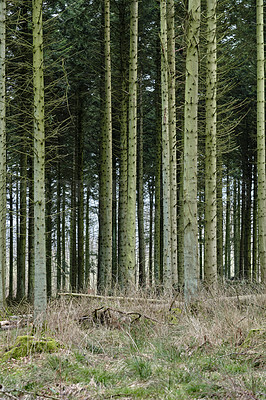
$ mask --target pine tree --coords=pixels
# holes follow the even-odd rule
[[[184,169],[183,176],[184,228],[184,268],[185,294],[187,301],[191,297],[195,295],[198,289],[199,270],[198,261],[198,236],[197,213],[197,146],[198,126],[197,122],[198,116],[198,72],[199,50],[200,11],[200,0],[189,0],[188,5],[187,37],[186,40],[187,45],[186,66],[185,100],[184,119]]]
[[[217,213],[216,206],[216,130],[217,112],[216,99],[217,77],[216,21],[216,0],[207,0],[207,27],[206,38],[207,42],[206,65],[206,126],[205,159],[205,245],[204,268],[204,279],[207,285],[213,285],[217,279],[217,260],[216,231],[217,229],[216,222]]]
[[[263,0],[257,0],[257,75],[257,160],[258,182],[258,222],[259,232],[258,236],[259,242],[259,256],[261,271],[261,279],[265,284],[266,276],[266,187],[265,164],[265,86],[264,41],[263,5]]]
[[[33,42],[33,79],[34,101],[34,222],[34,243],[35,265],[34,309],[34,319],[37,324],[42,323],[45,314],[47,302],[46,281],[46,263],[45,232],[45,141],[44,118],[44,96],[43,53],[43,33],[42,10],[42,0],[33,0],[32,3]]]
[[[171,290],[172,285],[171,254],[171,213],[170,190],[170,153],[169,130],[169,115],[168,82],[168,63],[167,30],[166,0],[161,0],[160,3],[161,38],[161,94],[162,110],[161,108],[162,116],[162,176],[163,192],[163,269],[163,277],[164,289],[168,291]]]
[[[6,257],[6,106],[5,101],[6,97],[5,92],[6,82],[5,84],[6,77],[5,66],[6,26],[6,1],[2,0],[0,3],[0,98],[1,96],[0,105],[0,309],[5,305],[5,285]]]
[[[98,281],[98,289],[101,291],[110,287],[111,281],[112,255],[112,122],[111,99],[111,64],[110,41],[110,0],[104,0],[104,49],[105,71],[104,109],[103,125],[102,130],[101,156],[100,177],[99,222],[99,258]]]
[[[137,164],[136,166],[137,134],[137,77],[138,55],[138,0],[131,0],[130,11],[130,43],[129,66],[129,94],[128,117],[128,191],[127,198],[128,216],[127,223],[128,229],[127,233],[128,245],[128,279],[131,285],[134,284],[134,273],[136,265],[136,256],[135,252],[136,242],[136,172]]]

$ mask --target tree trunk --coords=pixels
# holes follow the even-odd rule
[[[6,285],[5,281],[6,263],[6,106],[5,102],[6,98],[6,77],[5,60],[6,38],[6,1],[2,0],[0,3],[0,93],[1,97],[0,108],[0,246],[1,250],[0,255],[0,309],[5,306],[5,291]]]
[[[34,244],[35,266],[34,306],[34,316],[35,324],[42,323],[45,315],[47,303],[46,278],[46,259],[45,236],[45,141],[44,118],[44,91],[43,60],[43,34],[42,11],[42,0],[32,0],[33,44],[33,79],[34,101],[34,222]]]
[[[258,252],[258,220],[257,199],[257,174],[256,155],[255,158],[253,174],[254,190],[253,212],[253,244],[252,255],[253,253],[252,262],[252,281],[254,282],[258,282],[258,262],[257,258]]]
[[[104,114],[102,131],[101,152],[100,181],[99,216],[99,249],[98,280],[97,285],[100,292],[109,289],[111,282],[112,254],[112,121],[111,98],[111,65],[110,42],[110,0],[104,0],[104,49],[105,71]]]
[[[155,84],[156,98],[156,151],[155,174],[155,205],[154,228],[154,276],[155,286],[158,286],[160,282],[160,278],[161,250],[162,252],[161,243],[161,221],[162,217],[161,212],[161,179],[162,157],[161,122],[161,103],[160,86],[161,82],[160,67],[161,62],[160,55],[160,43],[158,38],[157,48],[156,71],[156,80]]]
[[[169,147],[170,169],[170,201],[171,223],[171,258],[172,280],[172,285],[177,286],[178,282],[178,275],[177,230],[177,165],[176,142],[176,87],[175,80],[176,82],[175,45],[175,9],[174,0],[167,0],[167,18],[168,48],[168,69],[169,73],[168,88],[169,116]]]
[[[17,301],[21,301],[25,296],[26,292],[25,281],[25,276],[26,254],[26,211],[27,181],[27,158],[26,147],[24,143],[22,146],[22,151],[20,159],[20,201],[19,218],[20,222],[19,225],[19,245],[17,255],[17,293],[16,297]],[[22,139],[25,141],[25,138]]]
[[[89,188],[87,188],[86,206],[86,210],[85,229],[85,288],[89,288],[90,286],[90,228],[90,210],[89,205],[90,195]]]
[[[56,285],[57,291],[58,293],[61,289],[62,277],[62,262],[61,241],[61,175],[60,160],[58,160],[57,163],[57,191],[56,208],[57,212],[56,221],[56,263],[57,267],[56,276]],[[60,143],[57,144],[60,146]],[[59,142],[59,137],[58,140]]]
[[[206,67],[206,131],[205,154],[205,235],[204,280],[207,286],[214,285],[217,280],[217,238],[216,236],[217,230],[216,217],[217,219],[216,200],[216,133],[217,113],[216,98],[217,76],[217,59],[216,36],[216,0],[207,0],[207,30],[206,34],[207,42]]]
[[[65,191],[65,183],[63,183],[62,194],[62,289],[65,290],[66,286],[66,239],[66,211],[65,196],[66,198]]]
[[[198,263],[198,237],[197,214],[197,147],[198,127],[197,123],[198,109],[198,74],[199,46],[200,14],[200,0],[189,0],[188,7],[188,14],[189,18],[188,22],[187,35],[186,77],[185,92],[184,127],[184,163],[183,186],[184,216],[184,265],[185,295],[187,302],[192,297],[196,295],[198,288],[199,268]]]
[[[129,93],[128,116],[128,183],[127,206],[128,213],[127,228],[128,251],[127,252],[128,256],[127,260],[128,268],[128,282],[130,286],[134,287],[134,273],[136,265],[136,256],[135,252],[136,242],[136,158],[137,136],[137,83],[138,49],[138,0],[131,0],[130,9],[130,42],[129,65]]]
[[[169,121],[168,74],[168,59],[167,36],[167,23],[166,4],[166,0],[162,0],[160,1],[161,45],[161,94],[162,110],[161,108],[162,116],[162,173],[163,195],[163,277],[164,289],[167,291],[171,291],[172,287],[172,270],[171,265],[172,261],[171,244],[171,235],[172,231],[171,226],[171,211],[170,188],[170,152],[169,129]]]
[[[218,153],[217,160],[217,188],[216,192],[217,204],[217,267],[218,275],[221,279],[223,276],[223,182],[222,178],[223,174],[222,168],[222,155]]]
[[[75,165],[74,165],[73,169],[72,174],[73,174],[72,178],[71,187],[71,205],[70,228],[70,285],[71,291],[76,291],[77,289],[77,248],[76,244],[77,234],[76,207],[76,193],[75,170]],[[72,158],[76,159],[75,154]]]
[[[117,284],[118,273],[117,254],[117,201],[116,197],[117,175],[117,164],[116,157],[113,153],[113,158],[112,179],[113,188],[112,191],[112,288],[114,288]]]
[[[47,297],[51,299],[52,293],[52,186],[51,167],[49,164],[46,168],[46,172],[45,191],[46,199],[45,197],[46,203],[45,211],[46,217],[45,219],[46,223],[46,275]]]
[[[13,262],[14,256],[14,236],[13,238],[14,232],[14,221],[13,214],[14,210],[13,205],[13,193],[12,176],[10,176],[9,185],[9,230],[10,234],[9,247],[9,293],[8,297],[11,301],[13,298],[13,293],[14,273],[14,260]]]
[[[32,303],[34,299],[34,182],[33,159],[33,153],[30,158],[29,177],[29,201],[28,224],[28,300]]]
[[[146,287],[145,256],[145,248],[144,225],[144,193],[143,161],[143,104],[142,81],[140,85],[139,96],[139,127],[138,142],[137,146],[138,148],[137,155],[138,153],[137,162],[137,198],[138,210],[137,208],[138,215],[138,219],[139,253],[139,287]]]
[[[226,192],[226,216],[225,237],[225,277],[229,279],[231,278],[231,212],[230,214],[231,208],[231,191],[230,184],[229,167],[227,167],[227,171]]]
[[[84,156],[84,149],[83,128],[82,123],[83,107],[82,94],[78,93],[77,98],[77,127],[76,125],[77,132],[76,136],[77,142],[77,169],[76,173],[77,179],[77,212],[78,224],[77,228],[78,242],[77,246],[78,248],[78,255],[77,259],[78,263],[78,291],[82,291],[84,287],[84,189],[83,174],[84,164],[83,160]]]
[[[125,38],[126,32],[125,7],[125,3],[123,2],[120,7],[119,11],[120,33],[120,73],[121,79],[120,118],[120,157],[119,168],[120,166],[119,175],[119,194],[118,217],[118,282],[121,289],[125,289],[127,269],[127,153],[128,149],[127,142],[127,89],[126,66],[126,60],[127,44]]]
[[[152,181],[150,182],[149,183],[149,198],[150,202],[149,213],[149,259],[148,280],[148,284],[150,288],[152,288],[153,282],[153,221],[154,195],[154,182]]]
[[[258,228],[259,250],[259,257],[261,273],[261,280],[264,284],[266,281],[266,184],[265,161],[265,71],[264,48],[263,0],[257,0],[257,68],[257,159],[258,181]]]

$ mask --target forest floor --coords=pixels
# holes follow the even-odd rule
[[[219,399],[266,400],[266,298],[261,292],[256,296],[241,301],[239,297],[229,300],[219,296],[203,293],[195,303],[188,307],[177,300],[174,304],[166,298],[162,298],[160,302],[151,303],[144,297],[136,300],[77,298],[63,298],[52,301],[49,305],[45,329],[40,332],[33,331],[29,307],[24,305],[9,308],[0,320],[4,321],[0,330],[0,399],[55,399],[83,400],[124,399],[153,399],[160,400]]]

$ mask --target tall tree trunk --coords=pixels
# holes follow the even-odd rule
[[[45,236],[45,141],[44,118],[44,96],[43,55],[43,33],[42,10],[42,0],[32,0],[33,44],[33,79],[34,101],[34,222],[34,244],[35,266],[34,306],[34,317],[35,323],[42,323],[46,310],[47,302],[46,279],[46,259]]]
[[[46,217],[45,219],[46,223],[46,277],[47,297],[51,299],[52,293],[52,184],[51,167],[49,164],[46,168],[46,172],[45,191],[46,199],[45,197],[46,203],[45,211]]]
[[[99,249],[98,280],[97,284],[99,292],[110,288],[111,281],[112,255],[112,121],[111,98],[111,64],[110,41],[110,0],[104,0],[104,49],[105,71],[104,114],[102,131],[101,152],[100,183],[99,214]]]
[[[57,194],[56,205],[57,209],[56,214],[57,212],[56,221],[56,243],[57,241],[56,250],[56,261],[57,269],[56,274],[57,280],[56,278],[57,283],[56,284],[57,292],[59,292],[61,288],[62,278],[62,262],[61,241],[61,175],[60,160],[58,160],[57,163]],[[58,140],[59,142],[59,137]]]
[[[1,98],[0,107],[0,250],[1,248],[0,257],[0,310],[5,304],[5,289],[6,285],[5,283],[6,261],[6,107],[5,103],[6,95],[6,86],[5,84],[6,80],[5,63],[6,29],[6,1],[2,0],[0,3],[0,94]]]
[[[222,155],[219,153],[217,157],[217,188],[216,192],[217,210],[217,267],[218,275],[220,279],[223,277],[223,181],[222,176],[223,178],[222,163]]]
[[[265,71],[264,48],[264,31],[263,8],[263,0],[257,0],[257,68],[257,159],[258,181],[258,228],[259,250],[259,257],[261,272],[261,280],[264,284],[266,281],[266,184],[265,161]]]
[[[253,237],[252,262],[252,278],[253,282],[257,282],[258,280],[258,262],[257,258],[258,252],[258,220],[257,199],[257,174],[256,155],[254,158],[255,158],[253,173],[254,191],[253,212],[253,234],[252,232]]]
[[[171,212],[170,189],[170,153],[169,130],[169,121],[168,74],[168,58],[167,35],[167,23],[166,4],[166,0],[162,0],[160,1],[161,43],[162,48],[161,65],[161,81],[162,123],[162,173],[163,195],[163,281],[165,290],[170,291],[172,287],[172,270],[171,265],[172,261],[171,244]]]
[[[138,210],[137,208],[138,215],[138,219],[139,253],[139,286],[142,287],[146,286],[145,258],[145,249],[144,226],[144,185],[143,178],[144,180],[143,171],[143,104],[142,81],[141,83],[139,93],[139,130],[137,148],[138,146],[137,157],[137,198]]]
[[[65,189],[65,183],[63,183],[62,194],[62,289],[64,290],[66,287],[66,233],[65,235],[66,229],[66,204],[65,198],[66,200]]]
[[[30,156],[29,179],[29,196],[28,229],[28,298],[31,303],[34,299],[34,182],[33,159],[33,153],[31,158]]]
[[[234,223],[234,275],[235,279],[239,279],[239,275],[240,273],[239,269],[240,259],[239,260],[240,252],[240,185],[239,180],[238,178],[234,178],[234,202],[233,209],[234,217],[233,215]]]
[[[150,204],[149,211],[149,260],[148,279],[148,284],[150,288],[152,288],[153,282],[153,219],[154,199],[154,182],[152,181],[150,182],[149,183],[149,190],[148,188]]]
[[[197,214],[197,147],[198,127],[197,123],[198,109],[198,71],[199,49],[200,11],[200,0],[189,0],[188,5],[187,49],[186,64],[185,104],[184,117],[184,163],[183,186],[184,216],[184,266],[185,288],[185,296],[187,301],[192,297],[196,295],[198,288],[199,268],[198,263],[198,237]]]
[[[73,168],[72,174],[73,174],[72,178],[71,187],[71,205],[70,228],[70,285],[71,291],[77,291],[77,242],[76,244],[77,235],[76,204],[76,192],[75,169],[75,164]],[[74,164],[76,163],[76,158],[74,154],[74,160]]]
[[[118,273],[117,254],[117,201],[116,197],[117,175],[117,164],[116,157],[113,153],[113,158],[112,179],[113,186],[112,193],[112,288],[116,286],[117,282]]]
[[[217,76],[217,57],[216,34],[216,0],[207,0],[207,30],[206,35],[207,43],[206,66],[206,131],[205,154],[205,242],[204,273],[204,280],[207,285],[214,285],[217,280],[217,239],[216,235],[217,231],[216,189],[216,131],[217,113],[216,98]]]
[[[154,277],[155,285],[158,286],[160,282],[160,274],[161,254],[162,250],[161,243],[161,222],[162,218],[161,211],[161,179],[162,157],[161,117],[161,100],[160,87],[161,79],[160,68],[161,60],[160,56],[161,54],[160,43],[158,38],[157,46],[157,50],[156,55],[157,55],[156,64],[156,80],[155,84],[156,104],[156,151],[155,174],[155,205],[154,228]]]
[[[227,165],[227,171],[226,192],[226,216],[225,237],[225,277],[229,279],[231,278],[231,192],[230,181],[229,168]]]
[[[128,218],[127,224],[128,228],[128,234],[127,238],[128,242],[128,257],[127,261],[128,267],[128,279],[129,285],[134,286],[134,273],[136,265],[136,256],[135,252],[136,242],[136,158],[137,136],[137,85],[138,39],[138,0],[131,0],[130,7],[130,42],[129,65],[129,93],[128,116],[128,192],[127,196]]]
[[[178,269],[177,236],[177,167],[176,134],[176,87],[175,80],[176,82],[175,45],[175,9],[174,0],[167,0],[167,22],[168,44],[168,65],[169,77],[168,84],[169,118],[169,147],[170,169],[170,200],[171,222],[171,258],[172,280],[172,285],[177,286],[178,282]]]
[[[8,296],[11,301],[13,298],[13,292],[14,272],[14,260],[13,262],[14,256],[14,236],[13,238],[14,232],[14,221],[13,214],[14,210],[13,203],[13,190],[12,179],[12,175],[10,175],[9,186],[9,230],[10,234],[9,247],[9,294]]]
[[[126,60],[127,44],[125,39],[126,31],[126,26],[125,3],[123,2],[120,6],[119,11],[120,33],[120,60],[121,92],[120,105],[120,144],[119,183],[118,228],[118,282],[121,289],[124,289],[126,284],[127,258],[127,153],[128,149],[127,142],[127,95]]]
[[[84,150],[83,127],[82,121],[83,111],[83,103],[82,94],[78,93],[77,98],[77,132],[76,136],[77,142],[77,173],[76,171],[77,179],[77,202],[78,224],[77,228],[78,240],[78,259],[77,257],[78,265],[78,291],[82,291],[84,287],[84,184],[83,180],[84,156]]]
[[[20,159],[20,202],[19,217],[20,221],[19,228],[20,226],[19,235],[19,244],[17,258],[17,293],[16,297],[17,301],[21,301],[25,296],[26,292],[25,281],[26,252],[26,215],[27,211],[26,208],[27,186],[27,156],[25,142],[22,146],[22,151]],[[25,138],[22,139],[25,141]]]

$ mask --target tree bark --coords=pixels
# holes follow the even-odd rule
[[[127,230],[128,249],[127,254],[128,276],[127,278],[129,286],[134,286],[134,275],[136,264],[136,256],[135,252],[136,242],[136,169],[137,129],[137,77],[138,55],[138,0],[131,0],[130,7],[130,42],[129,65],[129,93],[128,116],[128,184],[127,205],[128,209]]]
[[[34,243],[35,265],[34,307],[34,318],[35,324],[40,324],[44,321],[47,303],[46,276],[46,258],[45,235],[45,140],[44,117],[44,96],[43,55],[43,33],[42,10],[42,0],[32,0],[33,45],[33,79],[34,101],[34,222]]]
[[[99,292],[110,289],[111,280],[112,258],[112,121],[111,98],[111,64],[110,41],[110,0],[104,0],[104,51],[105,73],[104,109],[104,114],[102,131],[101,152],[100,181],[99,217],[99,249],[98,280],[97,284]]]
[[[162,123],[162,173],[163,195],[163,279],[164,289],[167,291],[171,291],[172,287],[172,270],[171,266],[172,262],[171,241],[171,235],[172,231],[171,226],[171,208],[170,185],[170,152],[169,129],[169,100],[168,93],[169,95],[168,78],[168,59],[167,26],[166,0],[160,0],[160,20],[161,28],[160,32],[161,36],[161,81]]]
[[[217,278],[217,236],[216,238],[217,228],[216,191],[216,135],[217,113],[216,97],[217,79],[217,57],[216,34],[216,0],[207,0],[207,29],[206,36],[207,42],[206,65],[206,130],[205,153],[205,233],[204,280],[207,286],[216,284]]]
[[[170,170],[170,201],[171,223],[171,258],[172,284],[177,287],[178,282],[178,275],[177,230],[177,167],[176,134],[176,72],[175,53],[176,55],[175,46],[175,9],[174,0],[167,0],[167,23],[168,45],[168,49],[167,53],[168,57],[168,91],[169,113],[169,148]]]
[[[196,295],[198,288],[199,271],[198,258],[198,237],[197,214],[197,148],[198,126],[197,122],[198,114],[198,71],[199,49],[200,11],[200,0],[189,0],[188,7],[187,47],[186,66],[185,100],[184,121],[184,163],[183,186],[184,216],[184,265],[185,295],[186,301],[189,301],[192,297]]]
[[[263,8],[263,0],[257,0],[257,56],[257,159],[258,181],[258,229],[259,251],[259,256],[261,275],[261,280],[264,284],[266,281],[266,184],[265,161],[265,70],[264,47],[264,31]]]
[[[6,1],[2,0],[0,3],[0,94],[1,98],[0,107],[0,246],[1,250],[0,255],[0,309],[5,306],[5,291],[6,283],[5,285],[6,262],[6,106],[5,102],[6,98],[6,77],[5,60],[6,38]]]

